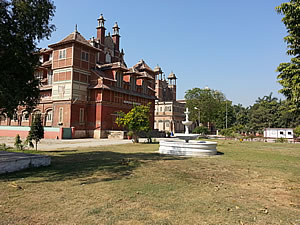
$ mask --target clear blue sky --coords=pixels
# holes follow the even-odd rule
[[[177,99],[183,99],[186,90],[196,87],[202,88],[206,86],[221,91],[235,104],[241,103],[245,106],[252,105],[258,97],[262,97],[272,92],[275,97],[285,98],[277,92],[281,87],[277,82],[276,67],[282,62],[286,62],[290,60],[286,53],[286,43],[282,40],[286,34],[286,30],[281,20],[282,16],[275,13],[275,7],[286,1],[258,0],[247,1],[239,0],[218,0],[214,1],[194,0],[153,0],[149,1],[133,0],[116,0],[112,1],[102,0],[83,0],[63,1],[55,0],[56,12],[53,21],[57,28],[50,39],[40,42],[39,47],[45,47],[49,44],[59,41],[72,32],[77,24],[79,32],[87,39],[96,34],[97,19],[102,12],[106,21],[105,25],[108,31],[113,32],[111,28],[117,20],[120,28],[121,46],[125,52],[125,61],[130,68],[142,58],[152,68],[159,64],[167,76],[172,70],[178,78],[177,83]]]

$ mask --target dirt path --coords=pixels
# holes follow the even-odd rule
[[[41,140],[41,141],[38,145],[38,149],[41,150],[48,151],[62,149],[72,149],[82,147],[93,147],[107,145],[114,145],[132,143],[132,141],[130,140],[123,140],[105,139],[101,139],[86,138],[82,139],[68,139],[63,140],[45,139]],[[0,144],[1,144],[5,143],[7,146],[14,147],[14,138],[10,137],[0,137]]]

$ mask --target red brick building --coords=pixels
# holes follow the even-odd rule
[[[72,129],[72,138],[87,137],[101,138],[107,136],[111,130],[122,130],[115,123],[117,112],[121,110],[127,112],[132,108],[134,104],[146,104],[151,103],[151,123],[153,129],[154,119],[155,91],[155,78],[157,74],[142,60],[132,67],[127,68],[124,58],[123,48],[120,51],[120,41],[119,28],[116,22],[113,28],[113,34],[106,34],[104,24],[105,20],[102,15],[98,18],[97,36],[87,40],[75,29],[75,31],[59,42],[49,45],[49,49],[44,49],[40,52],[41,56],[41,65],[37,70],[35,75],[41,80],[40,92],[41,96],[40,103],[33,112],[29,116],[25,110],[20,109],[13,119],[2,117],[0,120],[0,125],[9,126],[30,126],[34,113],[41,113],[45,127],[62,128],[67,128]],[[0,135],[3,135],[4,128],[0,126]]]

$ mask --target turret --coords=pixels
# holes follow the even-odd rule
[[[115,49],[118,53],[119,51],[120,41],[120,37],[119,32],[120,28],[118,26],[117,21],[113,27],[113,33],[112,38],[115,45]]]
[[[97,18],[98,22],[98,25],[96,29],[97,29],[97,40],[99,40],[100,44],[104,45],[105,37],[105,33],[106,27],[105,29],[104,25],[105,20],[102,13],[98,19]]]

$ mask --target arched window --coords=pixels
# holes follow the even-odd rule
[[[27,111],[23,111],[22,114],[22,121],[28,121],[29,119],[29,113]]]
[[[1,114],[0,117],[0,125],[5,125],[7,117],[5,114]]]
[[[106,63],[111,63],[111,57],[109,53],[106,53],[106,61],[105,59]]]
[[[50,109],[46,111],[46,117],[45,115],[46,121],[47,122],[52,122],[53,114],[53,113],[52,109]]]

